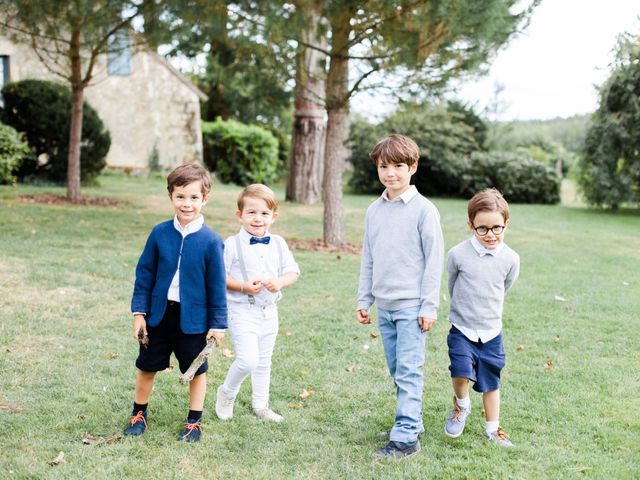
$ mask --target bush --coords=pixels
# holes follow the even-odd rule
[[[552,204],[560,202],[560,178],[554,169],[535,160],[512,153],[504,152],[474,152],[462,176],[460,188],[463,196],[469,198],[482,189],[490,187],[494,187],[500,191],[508,201],[518,203],[533,203]]]
[[[18,132],[11,127],[0,123],[0,184],[11,184],[15,179],[14,173],[22,164],[25,160],[29,161],[32,156],[31,151],[27,143],[23,141]]]
[[[65,182],[67,175],[70,123],[71,115],[71,91],[66,87],[52,82],[36,80],[25,80],[8,84],[1,90],[4,101],[4,107],[0,112],[0,120],[25,134],[27,142],[35,155],[31,161],[24,162],[17,173],[20,179],[29,176],[38,176],[57,182]],[[88,103],[84,101],[83,112],[83,124],[81,154],[81,181],[90,181],[105,167],[107,154],[111,143],[110,135],[97,113]],[[43,154],[46,160],[43,164],[35,160]]]
[[[234,120],[225,121],[219,118],[212,122],[203,122],[204,163],[211,171],[215,172],[223,183],[232,183],[242,186],[254,183],[263,183],[268,184],[275,181],[278,177],[278,141],[269,131],[257,126],[246,125]]]

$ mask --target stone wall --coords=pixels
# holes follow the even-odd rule
[[[85,98],[97,111],[111,133],[112,143],[107,158],[108,167],[138,171],[146,170],[155,150],[161,168],[171,168],[183,162],[202,162],[202,135],[200,125],[200,100],[207,98],[161,57],[147,50],[138,50],[131,56],[131,75],[115,76],[107,74],[106,57],[100,58],[94,70],[95,78],[85,92]],[[47,70],[29,46],[14,44],[0,36],[0,55],[10,55],[11,81],[33,78],[57,81],[64,81]]]

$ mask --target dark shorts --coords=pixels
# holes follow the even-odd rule
[[[486,343],[478,342],[473,342],[466,337],[456,327],[452,326],[447,338],[448,349],[450,360],[451,378],[467,378],[474,382],[473,389],[479,392],[486,392],[495,390],[499,388],[500,374],[505,365],[506,356],[504,352],[502,333]]]
[[[140,346],[139,355],[136,361],[136,367],[142,371],[151,372],[162,371],[170,366],[170,357],[173,352],[178,360],[180,371],[183,373],[188,369],[192,362],[206,345],[206,333],[198,334],[184,334],[180,327],[180,303],[168,300],[165,314],[160,324],[155,327],[147,327],[149,339],[149,344],[147,348]],[[207,361],[197,370],[196,375],[206,372],[208,368]]]

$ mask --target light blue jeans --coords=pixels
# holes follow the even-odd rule
[[[390,440],[398,442],[413,443],[424,430],[422,419],[423,367],[425,360],[425,354],[426,332],[422,332],[418,323],[418,317],[420,306],[416,306],[400,310],[390,311],[378,308],[378,321],[388,368],[396,386],[397,405],[395,422],[390,434]]]

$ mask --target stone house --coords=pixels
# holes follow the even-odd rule
[[[85,99],[98,113],[110,132],[112,140],[111,147],[107,157],[107,168],[138,172],[147,170],[152,162],[163,168],[171,168],[183,162],[202,161],[202,135],[200,123],[200,101],[207,101],[207,96],[196,87],[161,56],[149,50],[119,47],[115,53],[104,55],[98,59],[95,69],[95,78],[85,90]],[[60,82],[64,81],[48,70],[29,45],[15,43],[0,34],[0,88],[6,83],[30,78]]]

